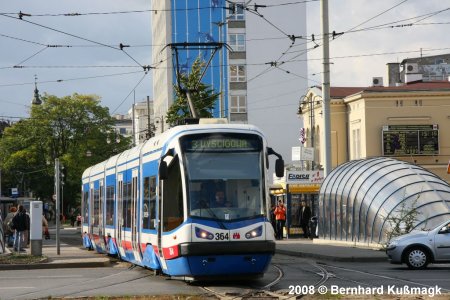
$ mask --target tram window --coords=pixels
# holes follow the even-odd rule
[[[95,189],[94,192],[94,205],[93,214],[94,220],[93,224],[94,226],[98,226],[99,222],[100,204],[100,193],[99,189]]]
[[[156,176],[150,177],[144,177],[144,196],[143,213],[142,211],[143,219],[143,229],[155,229],[155,222],[154,222],[156,215]]]
[[[178,158],[175,158],[171,163],[168,170],[168,179],[164,180],[163,201],[163,230],[168,231],[172,230],[179,226],[183,221],[183,199],[182,184],[180,168]]]
[[[88,207],[89,193],[88,191],[84,191],[83,196],[83,206],[82,204],[84,211],[84,217],[83,221],[84,223],[88,222],[89,218],[88,213]]]
[[[114,186],[107,186],[106,191],[106,225],[114,225]]]
[[[124,183],[124,192],[123,207],[123,211],[124,227],[130,228],[131,226],[131,208],[132,210],[131,203],[131,194],[132,196],[131,182],[127,183]]]

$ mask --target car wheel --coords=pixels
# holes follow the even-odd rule
[[[416,247],[408,250],[405,257],[406,263],[410,269],[425,269],[429,262],[429,257],[428,253],[422,248]]]

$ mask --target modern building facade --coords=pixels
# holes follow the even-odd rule
[[[174,100],[174,86],[177,82],[177,69],[182,73],[188,73],[194,61],[201,58],[206,64],[214,54],[201,82],[212,86],[221,95],[212,113],[214,117],[226,117],[232,122],[247,123],[246,63],[245,16],[242,3],[235,4],[224,0],[200,0],[196,1],[176,0],[152,1],[152,8],[154,12],[152,16],[152,29],[153,45],[152,62],[157,67],[153,71],[153,92],[155,117],[163,119],[168,109]],[[215,51],[209,47],[192,46],[193,43],[225,43],[230,46],[233,51],[228,51],[225,46]],[[169,45],[187,43],[186,47],[180,46],[176,47],[178,54],[177,59],[175,49]],[[157,132],[162,132],[162,124],[167,129],[168,125],[162,121],[157,127]]]

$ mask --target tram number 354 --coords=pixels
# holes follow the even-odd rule
[[[229,234],[227,233],[215,233],[215,238],[213,239],[218,240],[229,240]]]

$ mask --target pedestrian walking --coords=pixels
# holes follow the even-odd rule
[[[12,220],[17,210],[17,208],[13,206],[11,206],[7,215],[4,220],[4,227],[5,241],[8,246],[8,247],[12,247],[14,242],[14,231],[13,227]]]
[[[24,242],[24,233],[27,229],[27,215],[23,205],[19,205],[17,211],[12,220],[12,224],[15,231],[14,238],[14,249],[16,252],[25,251],[22,247]]]
[[[306,205],[306,201],[303,200],[301,203],[300,214],[300,224],[303,231],[303,237],[305,238],[309,238],[311,237],[309,225],[311,217],[311,211],[310,207]]]
[[[278,204],[274,211],[276,222],[276,239],[278,240],[282,240],[283,238],[283,230],[285,225],[286,219],[286,208],[284,205],[282,200],[279,200]]]
[[[50,239],[50,236],[48,228],[48,223],[47,218],[46,220],[44,213],[42,216],[42,228],[45,239]]]
[[[76,219],[77,223],[77,226],[80,227],[81,225],[81,220],[82,218],[80,213],[79,212]]]

